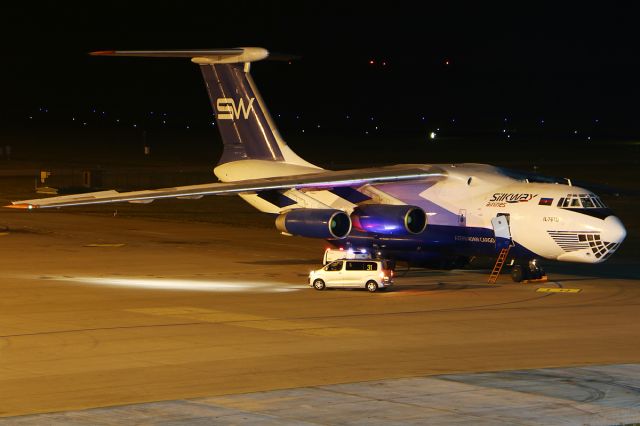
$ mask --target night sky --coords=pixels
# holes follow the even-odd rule
[[[307,127],[320,123],[331,130],[358,129],[372,116],[390,132],[424,131],[424,124],[455,127],[461,132],[498,132],[505,122],[524,131],[545,125],[560,132],[599,126],[602,132],[633,139],[640,131],[638,100],[640,96],[640,41],[637,8],[618,2],[580,2],[558,6],[559,2],[512,2],[488,7],[485,2],[444,2],[448,7],[426,2],[424,11],[416,10],[413,2],[386,2],[384,7],[323,2],[210,2],[159,1],[153,2],[84,2],[73,6],[51,1],[21,6],[2,6],[2,126],[21,126],[41,108],[47,108],[59,120],[95,109],[135,120],[152,110],[167,112],[175,125],[207,125],[211,112],[198,68],[187,61],[88,57],[88,51],[111,49],[163,49],[230,47],[249,45],[301,56],[294,62],[266,62],[254,64],[253,73],[269,107],[285,131],[297,127],[293,117],[303,115]]]

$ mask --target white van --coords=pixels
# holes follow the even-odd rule
[[[374,292],[381,288],[387,288],[393,284],[393,270],[389,267],[389,263],[384,260],[341,259],[332,262],[320,269],[310,272],[309,276],[308,285],[318,290],[322,290],[326,288],[366,288],[369,292]]]
[[[323,265],[327,265],[335,260],[344,259],[371,259],[371,254],[365,250],[355,250],[350,249],[346,250],[342,249],[329,249],[329,248],[325,250],[323,258]]]

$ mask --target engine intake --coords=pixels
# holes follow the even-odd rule
[[[366,204],[355,208],[351,216],[351,219],[355,228],[362,231],[380,234],[419,234],[423,232],[427,225],[427,218],[426,214],[420,207],[404,205]]]
[[[279,215],[276,219],[275,223],[278,230],[288,234],[314,238],[333,238],[340,239],[344,238],[350,233],[352,224],[349,216],[344,211],[329,209],[295,209]]]

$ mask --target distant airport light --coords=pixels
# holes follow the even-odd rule
[[[373,59],[369,61],[370,66],[371,65],[375,64],[375,62]]]
[[[433,132],[430,132],[429,137],[432,141],[433,140],[436,138],[436,133],[432,131]]]
[[[573,133],[576,134],[579,132],[576,130],[574,130]]]
[[[448,66],[449,64],[450,66],[450,61],[449,59],[445,59],[444,64]]]

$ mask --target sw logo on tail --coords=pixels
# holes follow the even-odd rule
[[[242,113],[243,119],[248,119],[250,113],[254,112],[253,103],[256,98],[251,98],[246,107],[243,99],[240,99],[237,105],[233,98],[218,98],[216,102],[216,109],[218,112],[217,118],[221,120],[226,120],[239,119]]]

